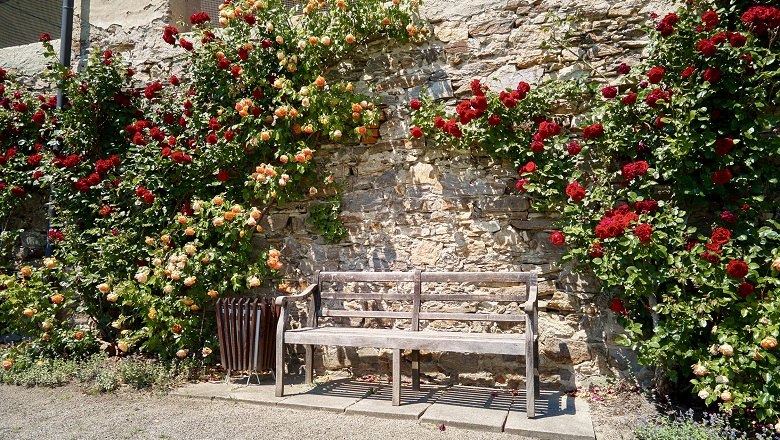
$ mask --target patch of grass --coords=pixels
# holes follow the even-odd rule
[[[99,393],[113,391],[124,385],[137,389],[167,390],[185,381],[198,378],[202,370],[202,364],[192,360],[187,360],[167,363],[141,358],[109,358],[103,353],[79,360],[48,359],[42,360],[21,359],[9,370],[0,369],[0,383],[31,387],[36,386],[54,387],[74,383],[80,384],[87,393]]]

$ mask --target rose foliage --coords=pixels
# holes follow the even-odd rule
[[[780,423],[780,361],[777,340],[780,329],[780,185],[780,138],[778,131],[780,68],[780,8],[733,0],[714,2],[694,1],[653,22],[651,51],[646,63],[632,66],[616,61],[618,76],[611,84],[548,82],[534,89],[522,82],[513,90],[490,90],[476,79],[471,85],[471,96],[459,102],[453,113],[429,99],[411,103],[414,124],[410,137],[461,147],[479,145],[497,157],[512,160],[518,169],[516,191],[530,196],[538,210],[559,213],[550,242],[566,249],[564,260],[596,276],[613,312],[625,323],[625,342],[638,350],[644,363],[665,368],[670,380],[698,395],[706,405],[714,405],[745,420],[769,424]],[[573,127],[569,115],[585,103],[591,123]]]
[[[31,95],[0,69],[0,221],[5,223],[25,206],[23,202],[37,192],[52,200],[54,215],[49,236],[55,247],[54,257],[43,262],[43,267],[8,270],[0,276],[0,323],[26,339],[14,349],[40,355],[74,355],[95,349],[100,340],[114,347],[117,353],[138,352],[167,357],[207,357],[215,353],[214,300],[268,284],[283,268],[283,257],[277,249],[252,245],[263,239],[261,223],[267,211],[280,203],[325,193],[334,183],[313,165],[318,144],[356,141],[379,119],[379,110],[369,97],[356,92],[352,84],[336,81],[330,69],[369,41],[381,39],[403,43],[418,38],[427,31],[419,25],[416,2],[398,0],[387,4],[373,0],[319,0],[288,10],[281,1],[227,0],[220,8],[218,29],[205,12],[192,15],[193,32],[185,34],[172,25],[165,28],[162,39],[181,50],[183,75],[140,84],[134,80],[134,70],[111,51],[93,52],[85,71],[78,74],[58,64],[48,38],[42,38],[50,63],[45,77],[64,88],[67,101],[59,110],[53,97]],[[73,326],[74,317],[90,323],[88,330]],[[5,354],[7,368],[13,368],[13,353]]]

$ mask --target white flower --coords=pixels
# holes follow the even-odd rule
[[[715,381],[716,379],[716,383],[721,384],[727,384],[729,383],[729,379],[725,376],[716,376]]]
[[[733,355],[734,351],[733,347],[730,344],[726,343],[727,344],[723,344],[718,347],[718,352],[719,352],[724,356],[729,357]]]
[[[174,288],[171,284],[166,284],[163,288],[163,292],[167,294],[170,294],[172,291],[173,293]]]
[[[148,269],[141,269],[143,270],[139,270],[135,276],[135,280],[140,283],[144,284],[148,281],[149,271]]]
[[[703,389],[698,392],[698,397],[702,399],[702,400],[706,400],[709,396],[709,393],[707,389]]]

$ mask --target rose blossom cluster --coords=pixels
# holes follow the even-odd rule
[[[633,211],[629,205],[624,204],[612,210],[606,212],[597,225],[594,231],[596,236],[601,239],[616,237],[623,234],[628,227],[640,217]]]

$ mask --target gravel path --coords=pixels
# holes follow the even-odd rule
[[[49,388],[28,388],[0,385],[0,440],[45,439],[295,439],[373,439],[386,440],[401,439],[484,439],[499,440],[503,439],[524,440],[524,438],[501,433],[479,432],[447,427],[443,433],[437,426],[417,423],[409,420],[389,420],[364,416],[332,413],[321,411],[306,411],[221,401],[211,401],[131,391],[86,396],[78,387]]]

